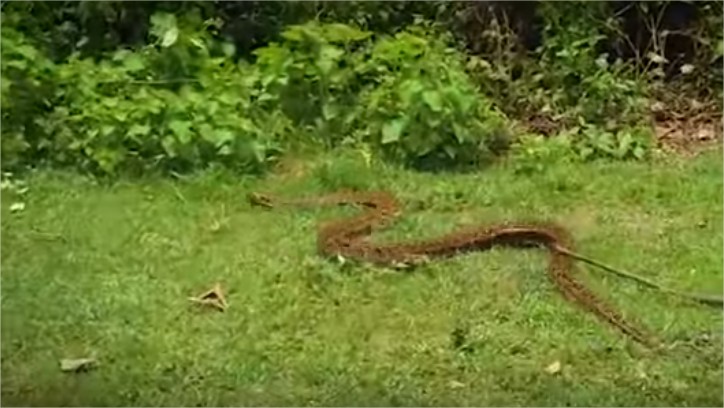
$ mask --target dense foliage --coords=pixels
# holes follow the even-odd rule
[[[540,158],[565,155],[577,158],[644,159],[651,144],[649,105],[664,98],[662,82],[683,84],[690,94],[718,101],[714,85],[721,84],[721,5],[707,3],[699,7],[709,13],[691,30],[695,53],[686,61],[667,62],[661,19],[650,30],[652,47],[635,46],[634,58],[611,47],[629,38],[620,10],[607,3],[539,3],[535,8],[539,39],[533,48],[524,42],[503,5],[435,2],[352,2],[344,7],[326,2],[275,2],[246,5],[241,3],[57,3],[5,3],[2,15],[2,168],[9,169],[42,164],[73,167],[100,174],[139,173],[150,170],[185,171],[218,165],[242,172],[263,172],[281,153],[302,147],[335,148],[346,144],[391,161],[420,168],[459,167],[483,163],[513,145],[513,156],[526,169],[540,169]],[[643,21],[654,15],[665,16],[667,3],[655,2],[649,6],[631,5]],[[475,40],[466,29],[472,14],[486,21],[486,30]],[[233,18],[264,23],[256,35],[241,31]],[[686,74],[700,70],[708,75],[672,75],[671,66]],[[554,144],[534,135],[559,135]]]

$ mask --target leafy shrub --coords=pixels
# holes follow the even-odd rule
[[[369,144],[388,159],[414,165],[445,165],[476,162],[486,155],[493,141],[505,139],[504,117],[493,109],[491,102],[478,92],[464,70],[462,54],[421,27],[416,27],[392,37],[384,36],[370,44],[371,34],[345,25],[310,22],[304,25],[292,26],[281,35],[286,41],[255,51],[265,99],[276,103],[298,126],[311,127],[326,146],[334,146],[346,143]]]
[[[377,42],[360,71],[375,85],[363,93],[360,102],[363,110],[360,116],[360,132],[365,140],[373,144],[388,157],[419,166],[445,166],[478,162],[500,143],[507,139],[504,116],[495,110],[491,102],[477,90],[475,85],[466,74],[461,53],[418,26],[391,37],[384,37]]]
[[[354,118],[354,107],[362,85],[358,79],[355,68],[361,64],[364,54],[360,51],[372,34],[343,24],[320,24],[313,21],[306,24],[290,26],[282,34],[283,44],[274,43],[255,51],[256,63],[261,81],[260,100],[266,101],[269,109],[276,107],[282,110],[298,127],[312,127],[322,143],[327,146],[338,144]]]
[[[77,166],[88,171],[107,174],[154,169],[181,171],[219,164],[245,171],[260,171],[285,148],[314,143],[330,148],[349,143],[370,146],[387,159],[418,165],[445,165],[476,162],[487,154],[495,137],[503,137],[505,120],[477,90],[464,71],[462,54],[420,27],[374,41],[372,34],[347,25],[311,23],[289,27],[282,35],[283,42],[257,50],[255,65],[232,62],[233,47],[214,38],[219,22],[202,20],[192,12],[180,17],[157,12],[151,19],[151,43],[137,50],[119,50],[98,61],[73,54],[67,62],[54,66],[48,113],[33,118],[41,136],[31,140],[21,131],[16,138],[52,164]],[[10,53],[6,63],[16,65]],[[23,83],[11,79],[12,88]],[[41,73],[28,72],[31,77]]]
[[[253,70],[235,64],[226,56],[213,56],[209,40],[202,32],[179,28],[171,15],[154,16],[154,34],[158,41],[138,52],[120,50],[110,58],[95,62],[75,57],[59,67],[58,86],[55,96],[60,103],[42,122],[47,134],[52,135],[52,141],[48,145],[48,155],[54,163],[76,165],[87,170],[111,174],[121,170],[138,170],[156,168],[171,170],[186,170],[216,163],[246,171],[259,171],[279,150],[277,140],[288,128],[288,120],[275,112],[261,112],[252,105],[249,74]]]
[[[541,11],[545,22],[543,46],[540,50],[542,68],[546,74],[541,76],[537,85],[546,90],[535,95],[546,102],[541,111],[552,113],[553,117],[567,125],[569,134],[573,135],[574,145],[582,158],[610,157],[618,159],[632,158],[641,159],[648,147],[652,132],[644,130],[647,123],[647,96],[644,84],[636,80],[632,69],[619,60],[609,63],[608,54],[599,52],[600,42],[606,38],[597,21],[603,18],[607,4],[601,3],[585,8],[586,12],[577,16],[573,9],[582,7],[581,3],[566,3],[564,8],[557,4],[543,3]]]
[[[511,151],[511,159],[517,172],[524,173],[537,173],[543,171],[546,166],[558,161],[579,160],[587,160],[599,158],[605,158],[621,160],[632,159],[642,159],[646,157],[650,147],[649,131],[645,128],[629,128],[614,135],[595,126],[587,126],[582,128],[576,127],[565,130],[555,137],[548,138],[540,135],[532,134],[526,134],[520,137],[513,145]]]
[[[12,20],[18,16],[2,14],[1,46],[2,50],[1,66],[2,76],[1,102],[2,108],[2,164],[4,169],[10,169],[18,166],[25,161],[35,157],[34,147],[43,143],[43,134],[36,121],[49,106],[53,90],[53,76],[56,68],[53,63],[20,32],[12,28]]]
[[[651,131],[647,130],[647,90],[644,83],[637,79],[632,69],[620,60],[610,61],[609,55],[600,51],[602,42],[606,37],[600,21],[605,18],[607,3],[586,3],[574,2],[554,4],[543,2],[538,6],[544,23],[542,45],[535,51],[539,61],[528,61],[522,65],[520,75],[514,78],[510,71],[496,66],[480,58],[471,58],[467,66],[488,90],[492,91],[501,106],[506,106],[509,114],[528,119],[534,129],[548,135],[564,131],[571,140],[571,148],[586,159],[605,157],[621,159],[630,158],[642,159],[650,143]]]
[[[608,60],[608,54],[599,52],[600,43],[606,38],[596,21],[602,17],[606,3],[597,3],[598,7],[588,6],[585,13],[574,13],[575,8],[581,9],[582,3],[565,3],[565,7],[543,2],[541,10],[546,25],[543,31],[544,44],[539,51],[541,58],[541,67],[545,73],[537,84],[551,93],[545,99],[552,102],[552,106],[543,106],[556,115],[564,115],[564,120],[579,117],[589,123],[611,127],[621,127],[634,125],[640,122],[646,108],[646,95],[641,83],[635,81],[631,71],[619,59],[612,64]]]
[[[350,149],[337,149],[333,155],[324,155],[321,161],[314,169],[312,175],[316,182],[327,191],[349,190],[370,190],[376,187],[375,183],[379,178],[379,173],[372,171],[363,152]]]
[[[538,174],[545,171],[546,167],[558,162],[576,159],[571,142],[571,138],[566,134],[553,138],[546,138],[540,135],[532,134],[525,134],[518,138],[513,144],[511,149],[510,160],[516,173],[528,175],[534,174]]]
[[[573,149],[582,159],[609,158],[621,160],[632,159],[644,159],[650,150],[652,143],[652,130],[648,127],[643,125],[626,127],[619,130],[609,130],[597,126],[585,125],[581,127],[573,127],[562,134],[573,138]]]

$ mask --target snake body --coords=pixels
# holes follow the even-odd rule
[[[347,218],[329,221],[320,226],[317,236],[318,253],[331,258],[338,256],[385,266],[404,264],[415,264],[430,258],[450,257],[460,253],[486,250],[496,245],[524,248],[541,247],[547,249],[550,255],[548,275],[561,295],[568,301],[578,305],[641,344],[652,347],[659,343],[654,338],[626,320],[623,316],[597,296],[573,276],[573,261],[569,253],[573,252],[573,240],[565,228],[553,223],[506,223],[484,226],[453,232],[438,238],[414,242],[375,244],[368,239],[374,229],[386,226],[399,214],[399,204],[393,196],[386,192],[365,192],[343,191],[322,196],[284,200],[257,193],[251,193],[248,198],[251,204],[271,208],[278,205],[306,206],[353,205],[361,206],[364,210],[357,215]]]

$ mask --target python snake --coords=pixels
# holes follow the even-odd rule
[[[388,192],[366,192],[343,191],[322,196],[285,200],[258,193],[249,193],[248,200],[253,205],[271,208],[278,205],[298,207],[340,205],[357,205],[365,210],[353,217],[330,221],[321,225],[317,235],[317,246],[319,254],[329,257],[341,257],[384,266],[416,265],[430,258],[450,257],[460,253],[485,250],[497,245],[526,248],[539,246],[546,248],[550,255],[548,275],[565,299],[580,306],[636,341],[649,347],[658,345],[658,340],[629,322],[619,313],[598,297],[573,276],[573,259],[580,260],[625,277],[636,280],[646,285],[695,300],[722,307],[722,299],[688,294],[664,288],[636,275],[622,272],[574,252],[572,239],[566,229],[554,223],[506,223],[484,226],[453,232],[438,238],[415,242],[376,244],[367,239],[375,228],[387,226],[400,213],[398,201]]]

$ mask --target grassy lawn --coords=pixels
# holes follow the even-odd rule
[[[379,233],[379,240],[430,237],[466,225],[512,219],[553,219],[570,228],[582,253],[680,289],[717,294],[722,288],[722,157],[719,149],[693,159],[663,158],[651,163],[556,164],[535,175],[517,175],[504,163],[473,174],[423,174],[382,167],[367,168],[350,158],[289,162],[275,174],[262,180],[243,180],[211,173],[175,181],[156,179],[101,185],[75,175],[44,172],[28,177],[29,192],[2,191],[2,405],[185,405],[485,405],[722,406],[722,311],[673,298],[582,266],[578,273],[587,284],[627,316],[667,342],[680,344],[667,352],[649,352],[560,298],[545,275],[547,256],[539,250],[496,249],[432,263],[408,274],[362,265],[341,265],[315,255],[315,225],[322,219],[350,214],[353,209],[261,210],[245,203],[246,192],[256,190],[291,196],[322,193],[344,187],[392,190],[406,205],[406,213],[392,229]],[[186,299],[209,288],[217,281],[225,288],[230,306],[226,313],[197,308]],[[62,373],[58,360],[96,355],[100,366],[86,373]],[[12,203],[25,202],[24,211],[10,211]],[[561,370],[553,374],[545,369],[557,361]],[[696,352],[685,344],[697,341]]]

